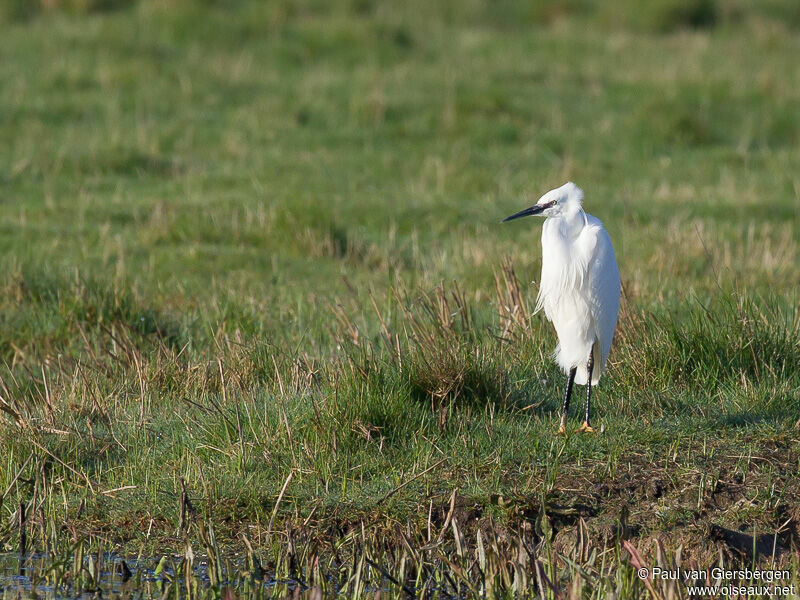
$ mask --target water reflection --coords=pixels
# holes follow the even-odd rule
[[[335,589],[329,589],[326,594],[318,587],[305,587],[301,581],[266,577],[262,580],[255,580],[244,573],[213,588],[207,574],[207,563],[196,564],[188,577],[180,565],[180,557],[129,559],[109,554],[80,556],[76,564],[74,555],[61,557],[44,554],[29,554],[23,562],[17,553],[0,553],[0,600],[96,600],[103,599],[126,600],[234,600],[248,598],[257,600],[276,597],[305,598],[320,600],[337,596]],[[78,577],[73,576],[74,569],[80,572]]]

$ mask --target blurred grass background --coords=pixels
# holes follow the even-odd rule
[[[800,8],[790,0],[543,1],[393,2],[362,0],[327,2],[143,0],[3,0],[0,24],[0,356],[4,360],[0,490],[26,500],[31,491],[14,478],[21,468],[36,482],[44,464],[60,476],[44,480],[49,516],[81,520],[80,528],[122,543],[142,539],[141,524],[154,518],[161,541],[174,526],[178,478],[211,480],[218,515],[264,528],[287,472],[297,472],[283,507],[304,519],[311,509],[346,520],[372,513],[410,519],[453,488],[491,512],[495,494],[542,495],[558,489],[563,474],[596,482],[664,460],[674,493],[636,513],[647,531],[671,530],[697,521],[699,508],[670,507],[699,469],[722,481],[739,469],[758,483],[762,508],[702,517],[731,526],[778,527],[797,476],[798,321],[800,174]],[[585,208],[605,222],[615,244],[624,286],[623,316],[609,371],[597,393],[598,416],[610,433],[563,444],[553,436],[561,378],[548,356],[556,339],[542,317],[522,318],[510,343],[501,341],[515,284],[494,289],[503,258],[511,256],[524,298],[534,298],[540,258],[538,222],[500,226],[498,221],[569,178],[586,190]],[[383,503],[385,494],[438,460],[447,457],[445,470],[421,477]],[[781,451],[770,468],[725,457]],[[7,541],[16,502],[7,501],[0,531]],[[95,494],[131,485],[127,492]]]

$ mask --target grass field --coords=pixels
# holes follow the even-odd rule
[[[309,541],[302,565],[334,554],[353,592],[353,567],[368,546],[374,560],[397,574],[401,554],[414,561],[417,579],[443,592],[459,585],[556,597],[639,597],[684,595],[682,586],[650,590],[634,576],[636,561],[795,566],[800,535],[800,172],[800,13],[792,1],[677,0],[613,5],[585,0],[514,2],[228,2],[76,0],[35,3],[7,1],[0,12],[0,429],[0,544],[17,551],[20,502],[27,507],[28,547],[66,553],[78,543],[123,553],[184,551],[186,538],[207,549],[209,526],[222,547],[242,551],[244,535],[277,573],[300,539]],[[531,315],[540,265],[540,222],[498,223],[568,179],[586,189],[585,209],[604,221],[615,245],[625,292],[610,365],[595,394],[598,436],[555,435],[563,377],[550,359],[556,336],[542,315]],[[182,478],[201,525],[179,528]]]

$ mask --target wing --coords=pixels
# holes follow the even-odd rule
[[[598,227],[595,231],[596,239],[593,254],[588,264],[587,296],[591,311],[597,340],[599,341],[599,356],[595,355],[596,373],[594,379],[599,377],[603,370],[608,357],[617,321],[620,296],[620,277],[615,255],[609,235],[599,221],[595,219]]]

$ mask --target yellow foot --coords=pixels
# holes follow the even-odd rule
[[[559,428],[557,432],[558,435],[566,436],[566,430],[564,424],[562,423]]]
[[[596,433],[597,429],[596,431],[592,426],[590,426],[588,422],[584,422],[581,427],[576,430],[577,433]]]

